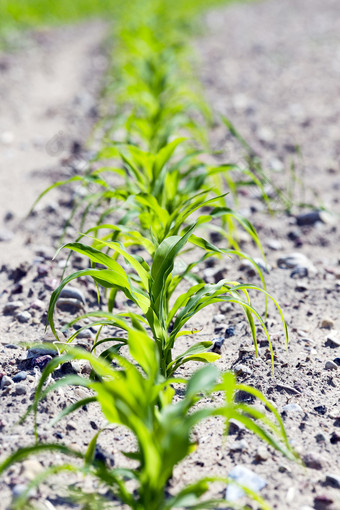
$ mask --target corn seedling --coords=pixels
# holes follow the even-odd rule
[[[172,359],[172,352],[176,340],[188,331],[183,330],[188,321],[204,308],[218,302],[236,303],[243,309],[249,324],[255,348],[257,353],[256,329],[254,318],[259,321],[268,339],[273,358],[271,341],[263,319],[250,300],[247,290],[254,290],[261,292],[274,301],[282,318],[287,342],[288,338],[287,328],[279,304],[264,290],[257,286],[222,280],[216,284],[206,284],[201,280],[195,281],[192,269],[198,264],[210,256],[228,254],[228,250],[221,250],[194,234],[198,221],[185,229],[185,234],[166,237],[159,245],[155,251],[150,265],[139,255],[129,253],[122,243],[93,239],[97,245],[109,248],[115,254],[111,256],[102,251],[82,243],[69,243],[64,247],[88,257],[92,267],[73,273],[65,278],[51,296],[48,315],[48,321],[54,334],[58,338],[54,322],[54,310],[61,291],[71,281],[83,276],[91,277],[97,285],[109,289],[108,312],[100,311],[87,313],[78,319],[96,317],[96,325],[109,325],[127,330],[127,324],[124,317],[128,317],[138,324],[142,332],[141,338],[148,337],[144,325],[150,328],[159,353],[161,374],[169,378],[178,367],[191,360],[199,360],[205,362],[216,360],[219,356],[211,351],[212,342],[198,342],[176,358]],[[199,260],[183,266],[179,271],[174,271],[175,261],[188,243],[204,251]],[[139,314],[128,312],[113,315],[116,293],[121,292],[140,309]],[[182,280],[186,277],[190,279],[193,286],[174,300],[172,298]],[[120,255],[133,271],[127,272],[117,260]],[[70,337],[69,342],[77,336],[77,332]]]
[[[229,483],[227,476],[210,476],[194,482],[176,493],[169,494],[167,489],[175,466],[188,456],[198,446],[190,439],[193,429],[208,417],[221,416],[225,421],[225,433],[228,434],[229,419],[236,419],[248,429],[285,456],[293,460],[297,458],[288,441],[281,418],[271,403],[257,390],[236,382],[235,376],[231,373],[220,374],[214,365],[209,365],[195,372],[189,380],[174,378],[165,380],[159,373],[159,353],[152,340],[144,338],[140,330],[130,328],[128,332],[128,344],[132,361],[128,361],[118,354],[114,354],[115,368],[102,358],[98,358],[87,352],[64,344],[56,344],[61,354],[52,360],[45,369],[38,385],[33,403],[23,420],[32,410],[37,417],[39,402],[51,392],[63,386],[72,385],[88,388],[90,396],[67,407],[53,420],[53,424],[85,405],[98,402],[108,423],[121,425],[130,430],[136,440],[136,450],[122,453],[138,466],[129,468],[108,467],[104,460],[96,458],[96,444],[102,430],[95,435],[84,454],[59,444],[38,444],[17,451],[0,465],[0,474],[15,462],[21,461],[33,454],[38,454],[46,451],[63,453],[70,461],[48,469],[31,482],[24,493],[16,500],[15,510],[26,508],[30,490],[52,475],[62,472],[79,472],[86,476],[94,477],[100,484],[96,494],[104,494],[100,504],[106,503],[108,508],[115,508],[122,503],[133,510],[169,510],[173,508],[216,508],[227,502],[221,497],[202,501],[202,497],[208,492],[211,483],[215,481]],[[50,376],[59,365],[73,360],[87,361],[91,364],[95,377],[66,376],[45,387]],[[254,406],[235,402],[235,392],[246,391],[258,400],[268,411],[262,411]],[[246,493],[258,503],[262,509],[269,509],[268,505],[257,495],[245,488]],[[177,399],[176,388],[185,386],[184,397]],[[94,495],[84,493],[83,500],[94,501]],[[213,405],[204,402],[208,396]],[[79,462],[71,463],[76,458]]]

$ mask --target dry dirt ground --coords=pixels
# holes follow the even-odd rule
[[[238,309],[214,308],[201,315],[195,326],[203,328],[201,336],[209,339],[219,336],[217,328],[235,327],[235,334],[226,341],[218,367],[224,370],[234,367],[240,380],[260,388],[282,413],[289,437],[304,460],[305,467],[290,462],[260,445],[250,434],[235,426],[227,441],[223,441],[221,423],[212,419],[198,430],[199,448],[184,463],[176,468],[171,486],[175,488],[198,477],[214,473],[225,476],[236,465],[244,465],[265,479],[267,485],[261,492],[273,508],[281,510],[340,510],[340,410],[339,399],[340,331],[340,237],[339,233],[340,141],[340,6],[337,0],[268,0],[248,5],[239,4],[209,13],[206,19],[208,33],[195,44],[201,59],[201,76],[208,99],[216,111],[227,116],[256,152],[276,184],[286,182],[295,200],[326,208],[331,214],[304,216],[312,207],[268,215],[256,193],[245,187],[239,200],[242,211],[256,225],[271,269],[266,277],[268,289],[281,304],[290,332],[290,346],[287,354],[278,313],[271,307],[268,322],[276,359],[275,378],[271,376],[268,346],[260,331],[259,359],[254,356],[246,323]],[[63,254],[55,263],[51,261],[61,229],[70,211],[73,190],[59,191],[46,200],[35,215],[24,221],[20,221],[39,191],[51,181],[73,175],[81,165],[80,156],[87,157],[82,145],[93,124],[98,84],[93,78],[93,66],[99,71],[104,63],[99,47],[104,32],[94,25],[39,35],[26,53],[2,56],[0,60],[1,121],[0,138],[2,242],[1,310],[11,301],[22,302],[0,318],[1,352],[1,372],[11,378],[19,371],[18,361],[26,357],[25,349],[17,345],[22,341],[40,341],[45,338],[44,327],[49,296],[62,272]],[[41,436],[46,440],[58,439],[84,448],[94,433],[105,423],[97,409],[90,407],[52,429],[47,427],[48,420],[66,404],[74,401],[83,390],[62,391],[46,401],[39,416]],[[14,425],[27,406],[40,369],[24,367],[27,379],[5,386],[0,397],[2,458],[19,445],[32,442],[32,421],[20,427]],[[1,482],[1,508],[7,508],[11,492],[42,467],[37,463],[13,469]],[[213,147],[224,152],[221,159],[242,164],[244,151],[220,125],[212,133]],[[201,268],[208,280],[222,269],[227,278],[258,283],[258,278],[238,260],[218,262],[214,268]],[[130,437],[123,429],[110,429],[102,435],[100,443],[119,465],[123,458],[119,452],[129,447]],[[61,497],[51,497],[45,488],[35,496],[47,508],[69,508]],[[88,309],[96,304],[91,286],[84,282],[78,284]],[[290,253],[299,253],[301,270],[282,268]],[[257,257],[259,252],[242,235],[242,248]],[[272,207],[282,209],[284,200],[273,197]],[[58,311],[60,325],[69,319],[69,313]],[[224,493],[224,487],[215,486],[215,495]],[[190,365],[185,371],[188,376],[195,367]],[[84,263],[74,259],[75,268]],[[289,172],[292,161],[297,169]],[[255,296],[259,309],[263,303]],[[65,148],[59,153],[59,142]]]

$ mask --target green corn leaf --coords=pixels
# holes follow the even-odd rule
[[[209,392],[213,389],[217,382],[219,375],[218,369],[213,365],[208,365],[201,368],[195,372],[189,380],[187,385],[186,394],[186,398],[191,399],[199,393],[202,392]]]
[[[91,403],[96,402],[96,397],[88,397],[83,399],[82,399],[66,407],[50,422],[50,426],[53,426],[66,416],[72,413],[86,405],[86,406]]]
[[[89,465],[92,464],[94,459],[97,442],[99,436],[102,431],[102,429],[100,429],[91,440],[86,451],[84,458],[84,462]]]
[[[69,455],[78,458],[83,458],[83,455],[79,452],[68,447],[60,444],[41,443],[33,446],[26,447],[20,448],[11,455],[4,460],[0,465],[0,475],[11,466],[15,463],[25,460],[33,454],[35,454],[52,451],[62,453],[60,454]]]
[[[132,356],[139,364],[150,378],[154,378],[158,372],[159,362],[156,351],[155,347],[155,343],[144,331],[137,330],[130,328],[128,334],[128,343],[130,352]]]
[[[127,277],[121,271],[117,272],[113,270],[85,269],[74,273],[65,278],[56,290],[52,294],[50,301],[48,313],[48,322],[54,335],[58,340],[58,336],[54,325],[53,316],[56,303],[63,288],[71,281],[82,276],[91,276],[95,282],[104,287],[109,288],[113,287],[123,291],[126,297],[136,302],[145,314],[149,308],[150,302],[148,298],[136,289],[132,289]]]
[[[146,265],[143,259],[140,257],[133,256],[126,251],[125,247],[121,244],[117,242],[111,242],[100,240],[101,239],[91,238],[93,239],[100,244],[101,244],[110,248],[124,257],[129,263],[136,271],[140,278],[143,283],[145,289],[148,293],[149,287],[150,275],[148,271],[145,269]],[[138,259],[142,260],[141,264]],[[119,268],[120,267],[118,263]]]
[[[175,370],[181,365],[191,360],[206,362],[210,362],[215,361],[220,358],[220,355],[209,351],[213,345],[211,341],[206,341],[197,343],[192,346],[186,351],[180,355],[176,357],[173,361],[168,364],[167,371],[171,374]]]
[[[151,293],[154,303],[156,303],[162,292],[166,279],[171,272],[174,266],[174,259],[186,243],[194,229],[196,228],[196,224],[193,224],[184,236],[171,236],[167,238],[160,244],[155,253],[151,269],[152,284]]]
[[[161,149],[156,155],[154,160],[153,169],[153,179],[156,180],[159,174],[164,166],[169,160],[173,154],[175,150],[182,142],[187,139],[183,137],[175,140],[171,142]]]

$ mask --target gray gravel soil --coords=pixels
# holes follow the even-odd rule
[[[259,357],[255,358],[249,328],[240,310],[232,307],[207,308],[192,326],[202,328],[199,338],[210,339],[220,336],[218,330],[233,326],[236,333],[226,340],[218,366],[221,370],[234,369],[241,381],[259,388],[277,407],[282,414],[289,438],[304,461],[304,466],[292,463],[263,445],[249,433],[235,426],[227,439],[223,438],[223,423],[211,419],[197,429],[198,448],[184,463],[176,467],[170,490],[203,476],[215,474],[225,476],[237,465],[246,466],[266,481],[261,494],[275,510],[340,510],[340,408],[339,385],[340,363],[340,233],[339,229],[340,149],[340,5],[337,0],[267,0],[257,3],[237,4],[210,12],[206,17],[207,32],[195,44],[200,60],[200,73],[206,96],[215,111],[228,117],[252,148],[274,185],[286,185],[285,195],[278,198],[269,179],[267,188],[275,214],[270,215],[256,191],[249,187],[242,187],[239,199],[241,211],[254,223],[262,242],[270,270],[266,280],[268,290],[280,303],[289,328],[290,342],[287,353],[280,316],[274,306],[270,306],[267,322],[275,353],[275,374],[272,378],[268,343],[259,328]],[[34,41],[30,56],[24,53],[0,56],[0,97],[6,97],[6,104],[1,103],[0,153],[1,205],[1,251],[0,338],[2,386],[0,392],[0,431],[1,459],[16,447],[33,442],[32,419],[22,426],[15,425],[26,409],[36,385],[45,354],[33,362],[26,361],[27,351],[19,342],[40,341],[51,338],[44,328],[49,297],[61,277],[65,255],[51,262],[64,223],[70,212],[74,188],[56,192],[45,200],[34,215],[23,221],[23,216],[37,195],[47,184],[74,174],[87,156],[83,144],[93,125],[99,84],[93,77],[93,65],[99,71],[105,66],[100,48],[105,29],[90,25],[54,32]],[[50,441],[58,439],[83,450],[97,429],[105,424],[98,408],[89,406],[52,428],[47,426],[49,420],[66,405],[85,395],[83,389],[63,389],[43,402],[39,417],[41,438]],[[0,481],[0,508],[7,509],[13,489],[28,482],[32,474],[51,464],[52,458],[47,457],[13,469]],[[223,152],[216,159],[244,165],[245,151],[219,122],[212,130],[212,147]],[[96,306],[95,288],[87,280],[75,283],[79,294],[56,314],[59,328],[79,311]],[[260,283],[250,267],[235,258],[201,270],[208,282],[221,269],[227,279]],[[101,435],[100,445],[115,458],[116,466],[126,462],[120,452],[134,447],[126,430],[112,427]],[[50,498],[46,487],[35,493],[36,503],[47,510],[69,508],[60,495]],[[240,238],[241,248],[256,257],[262,256],[242,232]],[[26,88],[32,92],[36,83],[43,83],[40,94],[34,92],[24,101],[22,76],[27,76]],[[60,153],[48,144],[60,131],[64,149]],[[216,483],[211,492],[214,496],[225,494],[225,486]],[[90,330],[78,342],[89,345],[95,333]],[[88,366],[74,363],[69,369],[85,374]],[[75,75],[66,79],[62,64],[64,60]],[[85,267],[85,262],[75,256],[72,269]],[[255,305],[263,311],[263,299],[253,294]],[[181,371],[181,375],[190,375],[195,368],[194,363]],[[12,166],[16,181],[9,181],[8,164]],[[56,101],[53,86],[64,96]],[[55,74],[49,87],[45,85],[51,72]],[[284,210],[292,199],[294,203],[289,212]],[[20,110],[25,112],[25,121],[20,121]],[[249,508],[256,509],[256,503],[249,502]],[[182,340],[189,345],[195,338]],[[313,208],[323,212],[309,214]]]

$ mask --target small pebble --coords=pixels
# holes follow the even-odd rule
[[[218,315],[214,315],[212,321],[214,323],[220,323],[224,322],[225,318],[226,317],[222,314],[216,314]]]
[[[233,452],[240,451],[246,451],[249,449],[249,445],[247,441],[244,439],[240,439],[242,440],[236,441],[229,446],[229,450]]]
[[[317,413],[321,415],[325,415],[327,411],[327,407],[324,405],[320,405],[315,407],[314,408],[314,409]]]
[[[294,268],[290,275],[291,278],[303,278],[308,276],[308,269],[307,267],[303,267],[299,266],[295,268]]]
[[[220,312],[225,314],[232,311],[233,310],[233,306],[232,303],[224,302],[225,303],[221,303],[219,307]]]
[[[321,221],[320,211],[312,211],[307,213],[301,214],[296,217],[296,222],[298,226],[301,226],[314,225],[316,222]]]
[[[225,338],[229,338],[235,335],[235,327],[233,326],[229,326],[225,331]]]
[[[223,323],[219,323],[215,325],[214,329],[214,333],[216,334],[220,334],[224,332],[227,328],[227,324]]]
[[[85,304],[85,298],[82,292],[78,289],[74,287],[66,285],[62,290],[59,297],[62,298],[66,298],[75,299],[79,301],[84,304]]]
[[[328,335],[326,341],[325,345],[329,347],[334,348],[340,347],[340,338],[338,338],[333,335]]]
[[[287,413],[303,413],[303,411],[300,405],[295,403],[291,403],[284,406],[283,406],[282,410],[286,412]]]
[[[2,390],[12,385],[13,383],[12,379],[6,375],[5,375],[1,378],[0,389],[2,389]]]
[[[298,229],[293,230],[289,232],[288,232],[287,236],[289,240],[294,241],[298,240],[302,235],[302,231],[301,230],[297,228]]]
[[[8,242],[12,240],[14,236],[13,232],[12,232],[9,230],[2,229],[1,231],[0,229],[0,242]]]
[[[31,309],[41,311],[46,309],[47,307],[43,300],[38,299],[31,303],[30,308],[33,308]]]
[[[333,499],[327,495],[326,494],[322,494],[320,495],[319,495],[314,498],[314,509],[317,510],[326,510],[327,507],[333,504]]]
[[[90,329],[85,329],[81,331],[77,334],[77,339],[86,339],[93,338],[94,335]]]
[[[23,484],[17,484],[12,487],[12,497],[15,499],[22,495],[27,489],[27,485]]]
[[[66,426],[66,430],[73,431],[73,430],[77,430],[77,426],[75,422],[73,421],[69,421]]]
[[[216,352],[214,353],[221,354],[222,352],[222,347],[224,343],[225,339],[222,337],[216,338],[218,339],[213,340],[213,344],[210,350],[212,351],[210,352]]]
[[[321,324],[321,328],[326,329],[332,329],[334,326],[334,322],[333,320],[329,318],[326,318],[322,320]]]
[[[276,388],[278,391],[282,391],[282,390],[291,395],[301,395],[301,392],[297,389],[291,386],[283,384],[278,384],[277,383]]]
[[[95,450],[94,461],[97,462],[105,464],[108,467],[113,467],[115,463],[114,458],[114,456],[106,451],[107,450],[101,447],[101,446],[97,444]]]
[[[45,264],[39,264],[37,267],[37,272],[39,277],[47,276],[49,272],[49,267]]]
[[[43,347],[31,347],[27,352],[27,358],[36,358],[40,356],[49,355],[53,356],[57,355],[57,350],[54,349],[50,347],[51,348]]]
[[[272,239],[274,240],[268,240],[267,243],[268,248],[269,248],[274,251],[278,251],[282,249],[282,245],[279,241]]]
[[[250,368],[243,364],[238,364],[233,367],[233,371],[238,375],[252,375],[253,373]]]
[[[13,301],[6,304],[3,309],[3,314],[6,315],[13,315],[19,309],[23,307],[23,303],[20,301]]]
[[[269,453],[266,447],[261,445],[261,446],[258,447],[255,456],[255,460],[258,462],[266,461],[269,457]]]
[[[311,469],[320,470],[323,468],[324,462],[322,458],[321,458],[319,454],[313,452],[309,452],[302,457],[302,459],[306,466],[307,467]]]
[[[328,370],[337,370],[338,366],[335,362],[328,360],[325,364],[325,369]]]
[[[316,434],[315,439],[317,443],[321,443],[326,441],[326,440],[325,436],[321,433],[317,433],[319,434]]]
[[[234,419],[230,419],[229,422],[229,427],[228,434],[231,435],[236,435],[240,433],[245,431],[245,426],[240,422]]]
[[[83,304],[77,299],[67,298],[59,298],[57,302],[57,306],[59,310],[70,313],[71,314],[77,314],[80,310],[84,310]]]
[[[303,254],[298,252],[294,252],[287,255],[280,257],[277,261],[278,268],[285,269],[306,268],[309,275],[312,275],[316,273],[316,269],[309,259]]]
[[[336,444],[340,442],[340,435],[338,433],[334,432],[332,432],[330,439],[330,443],[332,444]]]
[[[239,403],[240,402],[252,403],[255,399],[254,395],[243,390],[238,390],[235,394],[235,402]]]
[[[279,465],[278,470],[281,473],[289,473],[291,472],[290,468],[284,465]]]
[[[340,489],[340,477],[339,475],[331,474],[326,474],[326,484],[338,489]]]
[[[23,384],[16,384],[15,389],[15,394],[18,395],[25,395],[27,392],[27,387]]]
[[[21,312],[16,315],[16,319],[21,323],[28,323],[32,316],[31,315],[28,311],[23,311],[25,312]]]
[[[37,460],[33,458],[31,459],[27,459],[22,462],[21,469],[22,467],[21,475],[28,479],[28,480],[32,480],[44,470],[44,468],[42,464]]]
[[[236,465],[229,473],[228,477],[234,480],[239,484],[242,485],[255,492],[258,492],[266,486],[267,484],[266,480],[258,475],[247,467],[242,465]],[[245,495],[244,490],[237,485],[230,483],[227,487],[225,496],[227,501],[233,502]]]
[[[24,371],[20,371],[12,377],[12,380],[16,383],[20,382],[27,379],[27,373]]]
[[[222,235],[218,232],[210,232],[210,239],[213,244],[216,244],[222,241]]]

